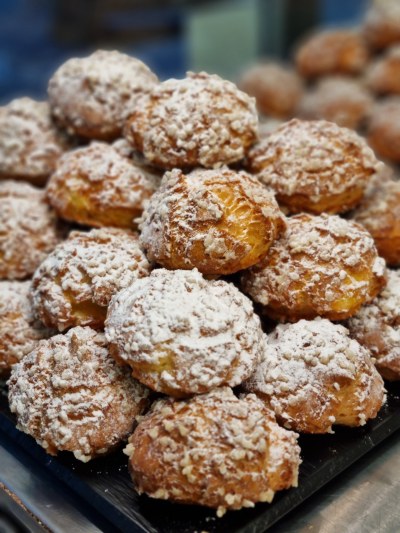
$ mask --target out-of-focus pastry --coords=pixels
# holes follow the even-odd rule
[[[379,49],[385,48],[395,43],[400,43],[400,5],[398,0],[373,0],[370,8],[367,12],[363,27],[363,33],[368,43],[372,48]]]
[[[378,156],[400,164],[400,97],[392,96],[376,104],[371,114],[367,134],[368,142]]]
[[[33,305],[36,314],[45,325],[63,331],[72,326],[91,326],[95,328],[103,328],[108,304],[115,293],[131,284],[137,279],[148,275],[151,267],[139,246],[136,234],[115,228],[102,228],[84,232],[72,232],[67,240],[60,244],[43,262],[35,272],[32,282]]]
[[[244,172],[239,172],[226,168],[211,170],[198,169],[186,174],[177,169],[166,173],[159,188],[150,200],[145,210],[142,221],[140,241],[149,259],[169,269],[186,269],[197,268],[203,273],[209,275],[231,274],[257,263],[264,257],[272,243],[285,227],[284,217],[280,211],[273,195],[254,177]]]
[[[28,181],[36,185],[43,185],[54,169],[57,161],[62,154],[69,146],[66,137],[57,131],[51,119],[49,105],[45,102],[41,102],[25,97],[16,99],[4,106],[0,107],[0,179],[20,179]]]
[[[16,181],[6,180],[0,182],[0,279],[23,279],[29,277],[63,237],[63,232],[57,221],[54,211],[46,204],[44,191],[36,188],[27,183]]]
[[[341,325],[335,325],[325,319],[316,319],[312,321],[301,320],[294,324],[279,325],[268,337],[262,359],[251,378],[244,385],[245,389],[258,395],[275,413],[279,422],[289,429],[307,433],[323,433],[332,432],[332,425],[336,424],[354,427],[364,425],[370,418],[375,418],[385,399],[385,393],[383,381],[375,368],[369,351],[349,337],[349,331]]]
[[[136,490],[153,498],[164,499],[182,503],[196,503],[217,509],[218,516],[222,516],[226,510],[253,507],[256,502],[271,502],[276,491],[296,486],[300,460],[296,434],[279,427],[274,420],[269,409],[253,394],[237,398],[229,388],[222,388],[185,401],[165,399],[153,404],[153,408],[140,422],[125,451],[130,457],[129,468]]]
[[[70,330],[64,335],[57,335],[46,341],[41,341],[33,351],[13,368],[9,384],[9,395],[10,409],[17,416],[18,429],[32,436],[50,455],[55,455],[60,451],[70,451],[79,460],[85,462],[110,452],[129,436],[135,424],[135,417],[141,414],[148,403],[148,390],[130,376],[128,370],[117,365],[114,360],[110,357],[104,335],[89,328],[76,327]]]
[[[48,89],[49,101],[53,115],[58,124],[65,128],[70,132],[83,137],[104,140],[112,140],[121,135],[122,128],[126,119],[138,106],[140,98],[154,87],[158,82],[157,78],[146,65],[137,59],[116,51],[98,50],[89,56],[82,58],[72,58],[60,66],[50,79]]]
[[[151,196],[157,187],[159,180],[158,176],[151,174],[118,153],[112,146],[98,142],[94,142],[90,145],[67,153],[59,161],[55,172],[51,177],[47,187],[47,194],[49,201],[60,217],[70,221],[97,227],[112,226],[134,229],[137,225],[134,220],[142,214],[144,204]]]
[[[334,320],[342,320],[355,314],[363,304],[372,300],[379,292],[385,284],[385,260],[379,257],[372,237],[367,230],[354,222],[330,215],[314,216],[304,214],[294,216],[288,219],[286,233],[272,245],[269,252],[262,262],[242,274],[242,288],[260,305],[266,315],[277,320],[295,322],[302,318],[310,319],[320,316]]]
[[[292,118],[303,93],[303,85],[301,80],[297,74],[289,68],[279,64],[271,62],[256,64],[246,70],[243,74],[238,83],[239,88],[255,98],[257,103],[258,110],[265,115],[283,119],[288,118]]]
[[[396,94],[400,95],[400,45],[396,45],[388,50],[388,52],[381,58],[371,64],[366,73],[366,82],[372,91],[378,94]]]
[[[346,322],[352,336],[357,339],[360,343],[369,349],[376,360],[376,366],[381,375],[386,379],[391,381],[400,380],[400,271],[388,269],[387,273],[388,277],[388,283],[381,293],[369,304],[362,307],[356,315]]]
[[[196,270],[189,271],[157,269],[148,277],[137,281],[114,297],[109,308],[106,323],[106,333],[111,353],[118,361],[131,366],[133,376],[153,390],[179,397],[206,392],[216,387],[224,385],[236,386],[249,377],[258,361],[264,340],[259,318],[254,312],[251,301],[232,284],[224,281],[208,281]]]
[[[132,113],[125,127],[125,136],[140,153],[152,164],[166,169],[202,166],[208,168],[216,167],[242,160],[250,147],[257,139],[258,120],[255,99],[240,91],[234,84],[215,75],[188,73],[186,78],[179,80],[168,80],[155,87],[148,97],[142,100],[139,107]]]
[[[264,184],[275,192],[278,202],[291,212],[296,213],[307,211],[318,214],[323,212],[338,213],[347,211],[359,203],[372,177],[379,169],[380,165],[373,152],[367,145],[364,139],[351,130],[326,121],[305,121],[294,119],[280,127],[256,145],[248,154],[248,167]]]

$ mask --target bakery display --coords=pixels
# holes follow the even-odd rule
[[[52,113],[57,123],[69,132],[86,138],[104,140],[112,140],[120,136],[122,128],[127,117],[139,106],[141,97],[152,89],[158,82],[156,75],[143,63],[137,59],[117,51],[98,50],[87,57],[70,59],[60,66],[50,79],[48,87],[49,101]]]
[[[343,326],[332,324],[329,320],[317,318],[311,321],[301,320],[293,324],[278,325],[276,329],[268,335],[261,361],[254,373],[244,385],[245,389],[258,395],[275,413],[277,418],[286,428],[307,433],[323,433],[332,432],[332,426],[337,424],[351,427],[365,425],[368,420],[375,417],[385,400],[385,391],[383,381],[375,368],[368,350],[349,337],[349,332]]]
[[[120,362],[130,365],[133,376],[153,390],[176,397],[182,397],[206,392],[216,387],[225,385],[236,386],[250,376],[259,360],[264,340],[259,318],[254,312],[251,301],[233,285],[221,280],[206,281],[196,269],[190,271],[157,269],[146,278],[140,280],[118,293],[112,300],[108,310],[106,325],[106,336],[110,344],[110,353]]]
[[[273,195],[264,188],[257,179],[244,172],[239,172],[224,168],[212,170],[198,169],[186,174],[177,169],[165,174],[160,187],[152,197],[145,210],[140,228],[141,232],[140,240],[144,250],[150,260],[170,269],[185,269],[198,268],[203,274],[212,275],[231,274],[257,263],[265,256],[269,248],[285,227],[284,217],[280,211]]]
[[[360,202],[371,178],[379,169],[380,165],[373,152],[362,138],[354,132],[326,121],[307,121],[294,119],[285,123],[253,147],[248,154],[248,167],[265,185],[273,190],[279,203],[292,213],[297,213],[305,211],[317,214],[322,213],[342,213],[349,210]]]
[[[237,398],[229,388],[223,388],[183,401],[168,399],[160,400],[154,404],[151,411],[143,418],[133,434],[125,451],[129,456],[129,467],[136,490],[140,493],[144,492],[154,498],[165,499],[185,503],[198,503],[217,509],[218,516],[222,516],[227,510],[253,506],[259,501],[270,502],[277,491],[296,486],[299,462],[299,448],[296,443],[297,435],[278,426],[274,420],[270,410],[253,394]]]
[[[128,286],[137,279],[149,275],[150,265],[139,247],[137,237],[134,233],[112,228],[93,229],[88,233],[75,231],[71,233],[68,239],[58,245],[55,249],[40,265],[33,275],[32,286],[33,304],[36,316],[47,326],[63,331],[74,326],[89,326],[100,329],[103,327],[108,305],[113,295],[120,290]]]
[[[386,48],[391,45],[396,43],[400,43],[400,6],[397,0],[372,0],[371,4],[368,10],[362,27],[364,36],[371,48],[379,50]]]
[[[366,72],[366,82],[372,91],[378,94],[400,94],[400,45],[396,45],[388,49],[388,50],[383,57],[376,60],[369,66]]]
[[[303,318],[310,319],[319,316],[334,320],[342,320],[355,314],[363,304],[372,300],[385,285],[385,261],[378,256],[372,237],[362,226],[335,216],[324,214],[317,216],[304,214],[294,216],[288,219],[286,233],[272,245],[268,254],[260,263],[242,274],[242,289],[261,305],[264,313],[275,320],[295,322]]]
[[[47,186],[47,197],[59,216],[69,221],[96,227],[111,226],[133,229],[137,227],[135,220],[141,215],[145,203],[151,196],[158,186],[159,178],[130,161],[111,146],[101,142],[92,142],[90,145],[67,153],[61,158]]]
[[[367,134],[368,142],[377,155],[382,158],[400,164],[400,96],[392,96],[376,103],[370,117]]]
[[[76,459],[86,462],[97,456],[109,453],[128,437],[133,429],[136,417],[141,414],[148,403],[148,390],[130,377],[129,371],[118,366],[109,354],[104,335],[89,328],[75,327],[63,335],[57,335],[38,344],[34,350],[13,368],[9,384],[9,395],[10,409],[16,415],[19,429],[32,436],[49,454],[54,455],[61,451],[68,451],[73,453]]]
[[[58,222],[55,213],[46,203],[44,191],[36,188],[27,183],[9,180],[0,181],[0,279],[25,279],[31,276],[38,266],[63,238],[64,230]]]
[[[215,75],[189,72],[186,78],[180,80],[170,79],[155,87],[130,116],[125,127],[125,136],[135,149],[142,153],[148,162],[164,169],[202,167],[211,168],[240,161],[244,158],[249,148],[257,139],[257,129],[258,123],[255,100],[237,88],[234,84]]]

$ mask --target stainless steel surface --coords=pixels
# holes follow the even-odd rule
[[[269,530],[269,533],[400,533],[400,430],[386,441],[368,454],[334,481]]]

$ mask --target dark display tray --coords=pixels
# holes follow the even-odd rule
[[[70,454],[62,453],[56,458],[50,457],[29,437],[15,429],[15,421],[8,410],[6,397],[0,397],[0,430],[4,432],[50,472],[70,487],[81,500],[87,503],[110,522],[116,529],[126,532],[198,533],[202,532],[219,533],[256,533],[265,531],[271,526],[395,431],[400,428],[400,384],[389,384],[388,401],[377,418],[360,429],[337,428],[334,435],[302,436],[300,440],[303,462],[300,468],[299,487],[277,494],[272,504],[257,504],[255,508],[227,513],[224,517],[217,519],[214,511],[199,507],[178,505],[139,496],[133,490],[127,468],[127,459],[121,451],[108,457],[85,464],[75,460]]]

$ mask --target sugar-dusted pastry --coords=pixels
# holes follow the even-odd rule
[[[264,257],[272,243],[285,227],[284,217],[280,211],[273,195],[254,177],[242,171],[239,172],[226,168],[212,170],[198,169],[186,174],[177,169],[165,174],[160,187],[152,197],[145,210],[141,225],[141,243],[149,259],[169,269],[190,269],[196,267],[203,273],[209,275],[231,274],[259,262]]]
[[[152,164],[166,169],[203,166],[209,168],[236,162],[244,158],[249,148],[257,139],[258,122],[255,99],[240,91],[234,84],[215,75],[188,73],[187,77],[180,80],[170,79],[155,87],[147,98],[143,99],[140,106],[132,113],[125,128],[125,135],[135,148]]]
[[[385,379],[393,381],[400,380],[400,271],[388,269],[387,273],[388,277],[388,283],[381,293],[370,303],[362,307],[355,316],[348,320],[346,324],[350,331],[350,334],[364,346],[369,349],[376,360],[375,364],[379,372]]]
[[[36,315],[48,326],[63,331],[72,326],[91,326],[95,328],[102,328],[106,317],[107,307],[113,295],[120,290],[128,286],[137,279],[148,275],[150,266],[139,246],[136,234],[115,228],[102,228],[84,232],[72,232],[67,240],[60,244],[45,260],[35,272],[32,282],[33,303]]]
[[[169,500],[182,503],[199,504],[217,509],[217,515],[222,516],[226,510],[253,507],[256,502],[271,502],[275,492],[297,486],[300,448],[297,444],[297,435],[278,426],[270,410],[253,394],[237,398],[229,388],[222,388],[181,402],[168,398],[154,403],[151,411],[143,417],[130,439],[125,451],[129,456],[130,471],[136,490],[153,498]]]
[[[347,211],[359,203],[369,182],[380,166],[373,152],[367,145],[364,139],[351,130],[326,121],[306,121],[294,119],[280,127],[257,144],[248,154],[248,167],[268,187],[275,191],[278,202],[291,212],[296,213],[305,211],[318,214],[323,212],[338,213]]]
[[[159,177],[151,174],[121,155],[110,145],[100,142],[94,142],[88,146],[69,152],[60,159],[55,172],[51,177],[47,187],[47,195],[50,203],[55,209],[59,216],[67,220],[96,227],[111,226],[134,229],[137,225],[135,221],[142,213],[145,202],[151,197],[159,182]]]
[[[0,378],[8,376],[13,365],[19,361],[36,347],[39,340],[49,337],[53,332],[46,328],[34,317],[30,295],[30,281],[0,281]]]
[[[44,191],[36,188],[27,183],[16,181],[6,180],[0,182],[0,279],[23,279],[31,276],[37,267],[54,248],[62,238],[63,234],[57,221],[54,211],[46,204]]]
[[[342,320],[355,314],[363,304],[372,300],[385,284],[385,260],[379,257],[372,238],[368,231],[354,222],[330,215],[314,216],[303,214],[289,218],[286,233],[272,245],[268,254],[262,262],[242,274],[242,287],[262,308],[266,315],[277,320],[295,322],[302,318],[310,319],[320,316],[334,320]]]
[[[306,78],[313,78],[333,74],[356,74],[363,70],[368,60],[368,50],[363,38],[358,32],[350,29],[330,29],[313,34],[301,44],[296,53],[295,61],[299,73]]]
[[[68,147],[68,143],[66,137],[59,133],[52,122],[48,103],[36,101],[26,97],[13,100],[8,104],[0,107],[0,179],[22,179],[42,186],[53,171],[57,161],[62,154]]]
[[[289,68],[277,63],[269,62],[254,64],[245,71],[240,79],[238,84],[241,90],[256,98],[258,110],[265,115],[280,118],[291,118],[294,114],[297,106],[303,94],[303,85],[301,80],[297,74]]]
[[[105,140],[111,140],[120,136],[122,128],[126,119],[135,109],[139,104],[140,98],[154,87],[158,82],[157,78],[146,65],[137,59],[116,51],[99,50],[87,57],[70,59],[59,67],[49,81],[48,92],[51,109],[56,121],[70,132],[84,137]]]
[[[297,115],[302,118],[310,120],[325,120],[336,123],[340,126],[356,130],[363,125],[373,107],[373,99],[369,91],[359,82],[349,77],[339,76],[332,76],[321,79],[315,88],[306,93],[300,103],[297,111]]]
[[[16,415],[18,429],[32,436],[50,455],[55,455],[60,451],[68,451],[73,453],[76,459],[85,462],[110,452],[129,436],[133,429],[136,417],[141,414],[148,403],[148,390],[130,376],[128,370],[117,365],[114,360],[110,357],[104,335],[89,328],[75,327],[63,335],[58,335],[39,343],[34,350],[13,368],[9,383],[9,401],[11,411]]]
[[[258,361],[264,340],[259,318],[254,312],[251,301],[232,284],[221,280],[206,281],[198,271],[156,269],[148,277],[137,281],[117,294],[111,301],[106,322],[106,336],[110,344],[110,352],[118,361],[131,366],[133,376],[153,390],[179,397],[206,392],[216,387],[224,385],[236,386],[249,377]]]
[[[378,156],[400,164],[400,96],[393,96],[379,102],[375,105],[370,117],[367,134],[369,144]]]
[[[395,43],[400,43],[400,5],[398,0],[373,0],[371,6],[367,12],[363,26],[363,33],[368,43],[372,48],[381,49],[385,48]]]
[[[385,259],[388,265],[396,266],[400,265],[400,181],[388,180],[390,181],[384,181],[372,189],[352,215],[353,219],[364,226],[370,233],[374,239],[379,255]]]
[[[372,91],[378,94],[396,94],[400,95],[400,44],[399,44],[389,49],[384,56],[378,59],[370,65],[366,73],[366,82]]]
[[[350,337],[347,329],[340,325],[334,325],[329,320],[317,318],[312,321],[301,320],[294,324],[279,325],[268,337],[262,359],[251,378],[244,385],[245,390],[253,392],[266,402],[267,406],[272,408],[278,419],[286,428],[307,433],[323,433],[332,432],[332,425],[360,426],[376,416],[385,400],[385,393],[383,381],[375,368],[369,351]]]

